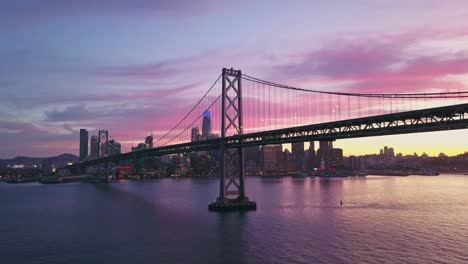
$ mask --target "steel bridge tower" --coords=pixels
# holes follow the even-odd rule
[[[219,196],[215,202],[208,205],[210,210],[256,210],[256,203],[249,200],[245,194],[244,171],[244,161],[243,150],[241,147],[237,148],[225,148],[226,143],[225,138],[228,136],[239,135],[243,135],[242,95],[242,74],[240,70],[236,70],[223,68],[222,72],[221,119],[221,130],[220,165],[219,174],[220,172],[220,189]]]
[[[108,138],[109,138],[108,134],[108,130],[99,130],[98,135],[98,158],[104,158],[108,156]],[[105,162],[104,167],[104,177],[100,177],[102,172],[100,163],[98,166],[97,171],[98,174],[96,179],[93,179],[97,182],[107,182],[108,178],[108,162]]]

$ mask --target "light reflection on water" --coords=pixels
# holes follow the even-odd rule
[[[141,182],[128,181],[116,184],[102,185],[75,183],[56,185],[24,184],[18,185],[0,184],[0,198],[2,205],[0,212],[0,263],[245,263],[468,263],[468,177],[449,175],[442,175],[437,177],[412,176],[408,177],[388,177],[378,176],[340,179],[248,178],[247,183],[247,195],[258,202],[257,212],[220,214],[207,211],[207,204],[217,197],[218,183],[217,179],[165,179]]]

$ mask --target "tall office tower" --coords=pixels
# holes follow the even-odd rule
[[[86,159],[88,152],[88,131],[85,129],[80,129],[80,145],[79,156],[79,160],[82,161]]]
[[[386,157],[390,156],[389,155],[388,150],[389,152],[388,146],[384,146],[383,155]]]
[[[391,158],[395,157],[394,148],[389,148],[388,151],[388,157],[392,157]]]
[[[304,142],[299,142],[295,143],[292,143],[292,153],[295,164],[295,169],[297,170],[301,170],[303,169],[304,155]]]
[[[203,139],[208,139],[210,138],[212,133],[211,130],[211,114],[209,111],[205,111],[203,115],[202,131],[202,135]]]
[[[98,157],[99,149],[99,143],[98,136],[94,136],[96,135],[92,136],[91,135],[90,144],[90,154],[91,158],[96,158]]]
[[[191,133],[191,142],[194,142],[199,141],[200,137],[199,128],[197,127],[193,127]]]
[[[319,148],[317,151],[317,160],[321,163],[323,163],[323,167],[322,165],[321,167],[329,168],[330,164],[330,142],[328,141],[320,141],[319,144]]]
[[[313,169],[316,165],[316,159],[315,146],[315,142],[311,140],[307,154],[307,158],[305,161],[305,168],[308,169]]]
[[[146,147],[153,148],[153,143],[154,137],[153,139],[153,135],[151,132],[151,135],[146,137],[145,140],[145,144],[148,146]]]

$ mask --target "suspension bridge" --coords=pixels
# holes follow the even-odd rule
[[[113,155],[101,151],[98,158],[83,161],[63,168],[75,172],[85,172],[87,168],[98,167],[103,175],[107,175],[108,164],[117,164],[122,161],[172,154],[202,151],[219,151],[220,162],[219,167],[220,183],[218,199],[209,205],[210,210],[240,209],[256,209],[256,204],[248,198],[245,192],[243,147],[311,141],[333,141],[338,139],[462,129],[468,128],[468,103],[464,103],[468,95],[468,91],[441,91],[402,93],[363,93],[317,90],[284,85],[260,79],[243,73],[239,70],[223,69],[221,74],[200,99],[175,124],[172,128],[155,140],[154,147]],[[109,134],[105,131],[99,132],[99,143],[108,146]],[[198,135],[198,130],[204,118],[210,118],[210,128],[203,127],[202,133]]]

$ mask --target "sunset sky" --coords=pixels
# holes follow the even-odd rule
[[[99,129],[108,129],[114,138],[129,147],[154,130],[156,138],[173,125],[177,117],[187,111],[215,80],[223,67],[233,67],[253,76],[285,84],[321,90],[376,93],[468,90],[468,1],[399,0],[387,1],[358,0],[353,1],[256,1],[88,0],[17,0],[0,2],[0,146],[0,159],[18,156],[47,156],[65,153],[78,154],[79,128],[88,128],[93,135]],[[386,144],[403,153],[454,154],[468,151],[468,130],[456,131],[368,138],[336,141],[335,145],[344,149],[345,155],[375,153]]]

